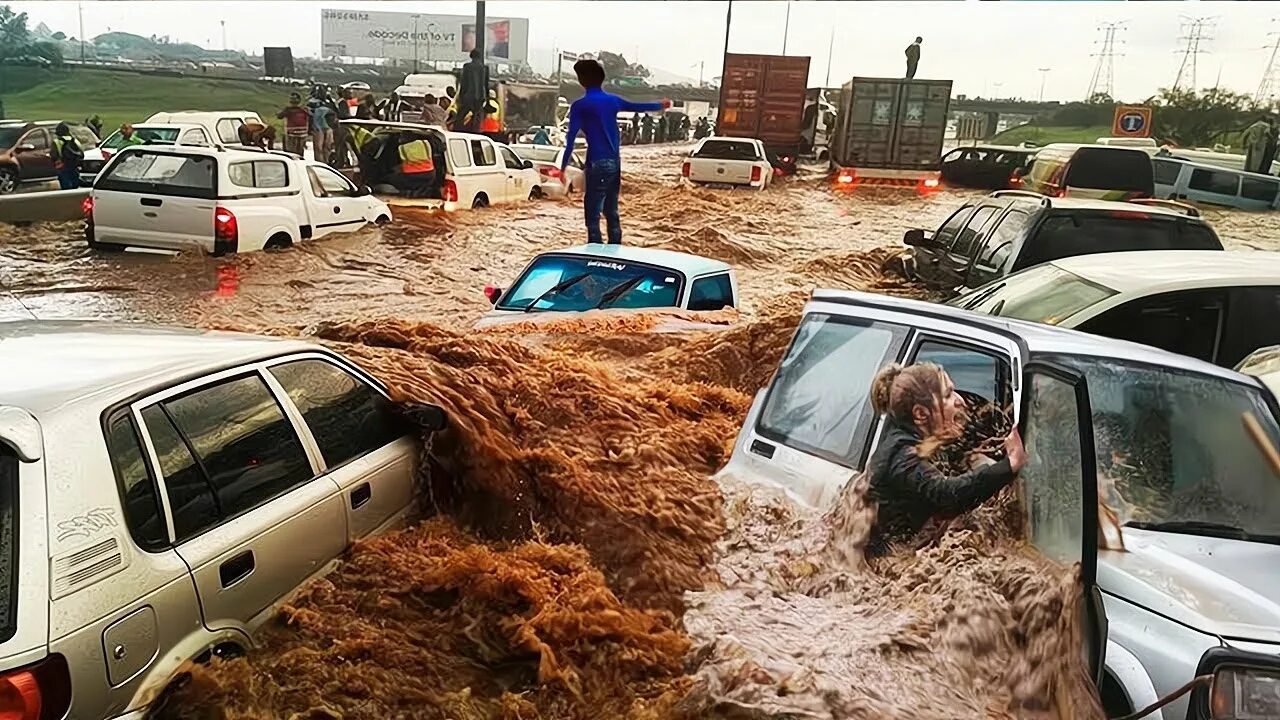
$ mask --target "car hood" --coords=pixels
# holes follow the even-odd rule
[[[580,312],[560,312],[546,311],[525,313],[521,311],[491,310],[479,319],[473,327],[479,330],[492,330],[518,333],[589,332],[672,332],[725,329],[739,318],[738,311],[730,309],[715,311],[690,311],[673,308],[645,308],[639,309],[610,308]]]
[[[84,152],[84,161],[96,161],[100,162],[104,161],[103,152],[102,148],[94,148]]]
[[[1104,550],[1099,551],[1098,584],[1102,590],[1201,631],[1227,638],[1273,643],[1280,642],[1280,575],[1267,569],[1280,566],[1280,545],[1201,536],[1124,528],[1126,551]]]

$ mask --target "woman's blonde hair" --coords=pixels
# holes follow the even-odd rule
[[[913,410],[916,405],[923,405],[932,411],[939,407],[945,393],[945,371],[937,364],[925,362],[906,366],[897,363],[891,364],[881,369],[872,381],[870,394],[873,410],[878,414],[885,414],[900,424],[915,427]]]

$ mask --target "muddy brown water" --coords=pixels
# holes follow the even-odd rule
[[[725,462],[752,396],[768,379],[787,343],[806,295],[815,285],[928,296],[890,270],[904,228],[935,226],[971,193],[947,191],[924,198],[892,192],[835,195],[816,174],[783,182],[762,193],[677,187],[679,147],[626,148],[622,210],[626,242],[705,254],[731,262],[738,270],[743,308],[702,317],[722,330],[658,334],[646,319],[583,319],[539,327],[468,331],[487,306],[482,286],[509,283],[533,253],[582,242],[581,205],[571,200],[442,216],[402,209],[393,225],[290,249],[225,259],[89,252],[75,224],[0,229],[0,318],[105,318],[312,335],[344,352],[386,381],[397,399],[440,403],[454,420],[428,476],[422,525],[358,545],[338,570],[291,599],[250,656],[200,669],[162,705],[160,716],[190,718],[651,718],[1096,717],[1079,670],[1070,610],[1074,575],[1030,554],[1016,539],[1016,495],[1007,491],[923,549],[867,565],[858,559],[869,513],[852,483],[837,508],[825,514],[791,506],[775,495],[712,476]],[[1209,213],[1224,241],[1240,249],[1278,247],[1276,215]]]

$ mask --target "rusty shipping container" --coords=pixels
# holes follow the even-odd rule
[[[860,177],[921,178],[936,174],[940,167],[941,152],[945,136],[952,85],[951,80],[927,80],[855,77],[842,88],[837,130],[832,144],[831,161],[834,168],[854,168]]]
[[[762,140],[770,151],[781,158],[788,158],[782,164],[793,166],[802,142],[803,119],[810,61],[809,57],[744,54],[731,53],[726,56],[724,76],[721,83],[716,134],[731,137],[756,138]]]

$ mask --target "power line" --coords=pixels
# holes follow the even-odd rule
[[[1272,32],[1269,37],[1275,38],[1269,49],[1271,50],[1267,64],[1263,73],[1261,82],[1255,95],[1255,102],[1259,104],[1271,103],[1280,89],[1280,67],[1276,66],[1277,57],[1280,52],[1280,33]]]
[[[1102,23],[1098,28],[1103,34],[1100,50],[1090,56],[1097,58],[1093,74],[1086,95],[1086,99],[1091,98],[1098,94],[1103,94],[1110,97],[1114,95],[1114,58],[1118,56],[1124,56],[1115,52],[1117,31],[1126,26],[1125,22]]]
[[[1179,39],[1185,43],[1182,50],[1182,58],[1173,87],[1175,90],[1182,86],[1185,79],[1190,90],[1194,92],[1197,87],[1197,62],[1199,54],[1206,54],[1210,51],[1201,48],[1201,44],[1213,39],[1205,33],[1211,29],[1215,18],[1210,17],[1184,18],[1185,35]]]

